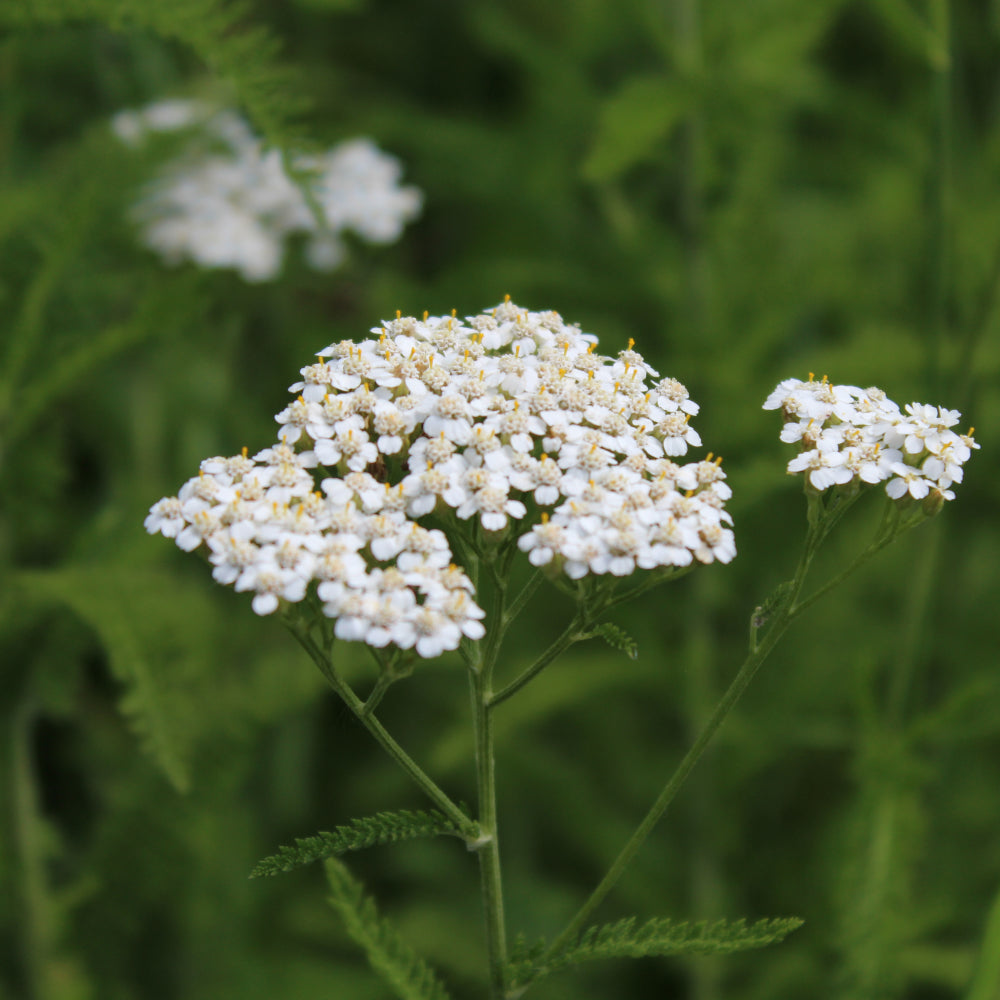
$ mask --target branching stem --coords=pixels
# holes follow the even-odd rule
[[[367,708],[365,703],[358,697],[348,683],[341,678],[334,668],[331,661],[309,636],[304,631],[293,624],[287,623],[291,632],[310,656],[330,685],[376,741],[425,793],[440,810],[471,838],[478,835],[473,822],[402,748]]]
[[[519,691],[551,663],[575,643],[585,638],[586,617],[582,612],[578,612],[557,639],[539,656],[537,660],[514,680],[490,698],[489,706],[492,710]]]
[[[872,544],[847,571],[800,604],[798,598],[816,550],[856,498],[846,498],[834,508],[826,508],[821,496],[809,495],[810,525],[805,545],[793,578],[779,590],[780,596],[764,637],[759,640],[752,634],[749,653],[697,738],[667,782],[645,817],[629,839],[607,873],[563,931],[553,942],[547,955],[555,955],[581,933],[590,917],[616,883],[668,807],[764,661],[790,625],[808,606],[874,555],[899,533],[895,530],[887,530],[884,522]]]

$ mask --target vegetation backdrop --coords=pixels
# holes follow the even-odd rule
[[[635,661],[593,642],[542,676],[499,723],[500,811],[512,926],[550,937],[574,911],[645,810],[742,659],[750,612],[793,568],[805,529],[804,502],[764,398],[780,379],[810,372],[961,410],[983,444],[945,513],[898,543],[797,623],[769,661],[670,812],[602,909],[604,920],[630,912],[697,918],[801,915],[806,924],[779,946],[734,957],[606,963],[545,981],[538,998],[690,998],[694,1000],[989,1000],[1000,991],[1000,681],[997,668],[1000,213],[1000,4],[970,0],[509,0],[256,0],[238,8],[216,0],[2,0],[0,19],[0,996],[7,1000],[301,1000],[387,996],[329,907],[320,869],[249,881],[252,864],[281,844],[379,809],[424,807],[282,629],[210,579],[206,566],[142,531],[149,504],[178,488],[204,456],[266,446],[297,370],[330,341],[359,336],[394,311],[473,314],[504,298],[580,322],[612,354],[631,337],[653,366],[683,381],[702,407],[698,429],[726,459],[739,556],[646,596],[620,616],[640,646]],[[250,286],[230,272],[166,266],[139,245],[127,210],[156,163],[121,146],[108,128],[111,114],[171,95],[222,94],[271,142],[293,149],[365,134],[398,157],[426,198],[422,216],[392,248],[356,246],[340,271],[318,276],[290,254],[280,281]],[[485,957],[473,858],[449,839],[373,849],[349,858],[410,942],[442,970],[458,997],[477,997]],[[456,798],[474,795],[466,689],[460,662],[444,658],[392,689],[379,714]],[[563,599],[549,589],[531,610],[522,655],[562,627]],[[819,572],[831,573],[868,539],[875,503],[845,524]],[[363,681],[367,661],[349,652],[349,669]]]

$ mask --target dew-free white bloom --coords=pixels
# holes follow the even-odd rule
[[[964,463],[978,446],[970,433],[964,436],[952,430],[962,415],[957,411],[919,403],[907,404],[903,410],[880,389],[830,384],[825,377],[817,382],[811,375],[808,381],[790,379],[782,381],[765,401],[763,409],[781,409],[785,422],[780,435],[783,442],[799,444],[800,453],[787,464],[788,473],[806,472],[810,485],[820,491],[858,481],[870,484],[885,482],[887,495],[894,500],[909,497],[921,501],[932,492],[944,499],[955,498],[950,486],[962,480]]]
[[[289,389],[296,398],[276,415],[278,443],[252,457],[209,458],[177,496],[154,504],[145,527],[173,538],[183,548],[207,547],[215,580],[254,592],[253,609],[263,615],[304,598],[311,585],[340,638],[435,656],[485,632],[470,580],[455,564],[446,533],[417,523],[433,512],[458,535],[505,537],[518,545],[533,565],[578,580],[590,575],[624,577],[634,572],[733,559],[735,544],[725,503],[731,494],[719,461],[675,462],[698,437],[688,422],[699,410],[679,381],[660,378],[631,347],[611,358],[596,352],[596,339],[551,312],[529,312],[508,301],[475,317],[401,317],[381,323],[359,342],[339,341],[325,347]]]
[[[351,139],[320,155],[296,155],[290,160],[295,173],[305,176],[298,184],[288,175],[280,150],[265,147],[242,118],[231,111],[220,111],[203,101],[167,100],[139,110],[120,111],[112,120],[112,129],[124,143],[137,147],[150,132],[191,131],[189,146],[150,183],[133,211],[142,228],[143,241],[171,265],[188,259],[206,268],[234,268],[250,283],[273,279],[281,269],[287,237],[296,232],[307,235],[306,260],[317,270],[331,270],[340,264],[346,252],[341,234],[350,231],[369,243],[388,244],[398,239],[404,226],[419,214],[423,198],[417,188],[400,185],[402,166],[367,138]],[[305,185],[322,218],[318,220],[300,184]]]

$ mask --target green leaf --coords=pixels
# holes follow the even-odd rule
[[[437,810],[421,811],[401,810],[380,812],[372,816],[352,819],[349,823],[307,838],[297,838],[293,846],[287,845],[280,847],[277,853],[260,860],[251,872],[251,877],[275,875],[350,851],[403,840],[441,835],[465,836],[458,826]]]
[[[947,64],[947,43],[935,33],[933,27],[918,10],[905,0],[875,0],[873,8],[881,17],[894,34],[895,38],[917,55],[925,59],[935,68]]]
[[[364,949],[372,967],[402,1000],[448,1000],[449,994],[431,967],[407,945],[385,919],[379,916],[374,901],[365,894],[363,886],[340,861],[330,858],[325,863],[326,873],[332,892],[330,902],[340,914],[352,939]]]
[[[626,82],[622,88],[605,102],[601,110],[596,136],[582,169],[585,179],[598,182],[612,180],[649,157],[668,138],[687,110],[688,100],[675,81],[659,74],[634,77]]]
[[[996,1000],[1000,995],[1000,894],[997,894],[988,913],[981,946],[972,983],[964,1000]]]
[[[16,396],[17,405],[6,428],[6,446],[29,431],[35,422],[48,411],[53,399],[68,392],[83,382],[93,369],[142,341],[168,335],[193,317],[202,306],[191,281],[165,282],[161,280],[149,287],[132,314],[126,321],[105,328],[45,366],[39,366],[40,374],[24,386]]]
[[[286,123],[305,108],[304,98],[289,86],[292,73],[278,65],[275,56],[277,44],[268,31],[252,23],[245,3],[222,0],[172,0],[168,3],[156,3],[145,0],[33,0],[33,2],[0,11],[0,23],[16,27],[90,20],[101,22],[115,30],[145,30],[189,47],[219,79],[228,83],[260,131],[275,145],[286,145],[288,140]]]
[[[630,659],[635,660],[638,656],[638,645],[635,639],[618,626],[610,623],[604,623],[595,627],[592,632],[592,636],[603,638],[608,645],[617,650],[624,652]]]
[[[43,600],[63,603],[95,630],[105,649],[113,675],[126,685],[120,708],[129,719],[144,749],[154,758],[178,791],[189,789],[190,727],[184,698],[179,698],[175,678],[179,669],[201,668],[204,664],[193,664],[190,643],[199,637],[198,612],[191,599],[177,592],[167,575],[116,568],[70,568],[45,572],[23,572],[16,579],[25,592]],[[187,621],[187,635],[177,634],[176,621]],[[171,608],[171,615],[162,614],[163,608]]]
[[[529,946],[522,940],[514,943],[509,964],[511,979],[515,985],[527,985],[555,971],[590,960],[626,957],[636,958],[651,956],[713,954],[733,952],[762,947],[779,942],[804,923],[800,918],[768,918],[749,923],[744,919],[730,921],[676,922],[668,918],[655,918],[637,927],[635,917],[629,917],[615,923],[590,927],[574,942],[553,955],[548,955],[545,941]]]

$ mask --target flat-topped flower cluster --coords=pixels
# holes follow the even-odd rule
[[[552,312],[529,312],[509,302],[474,317],[400,317],[373,329],[365,341],[340,341],[324,349],[291,388],[297,398],[277,415],[279,444],[256,455],[209,459],[178,494],[155,504],[145,524],[189,550],[205,545],[217,580],[255,593],[254,610],[263,615],[304,597],[311,582],[339,637],[411,649],[427,657],[484,634],[470,579],[456,566],[447,534],[417,522],[431,515],[473,549],[508,532],[533,564],[573,578],[733,559],[735,547],[725,502],[731,494],[719,461],[674,462],[701,441],[689,419],[699,411],[681,382],[659,376],[631,346],[613,359],[595,352],[597,340]]]
[[[281,269],[286,239],[295,232],[307,235],[306,260],[317,270],[331,270],[342,262],[346,251],[341,234],[349,230],[370,243],[393,243],[421,210],[422,196],[417,188],[400,186],[400,161],[380,151],[370,139],[349,140],[321,154],[291,156],[292,170],[304,176],[313,205],[288,173],[280,149],[267,148],[238,114],[195,100],[167,100],[140,109],[118,112],[111,125],[123,142],[136,146],[150,134],[189,130],[193,135],[188,149],[149,184],[134,212],[146,243],[171,265],[188,259],[206,268],[235,268],[250,283],[273,279]]]
[[[857,481],[871,484],[886,481],[886,494],[895,500],[908,496],[920,501],[934,491],[946,501],[955,498],[950,486],[963,480],[963,465],[978,446],[973,437],[952,430],[962,415],[957,411],[913,402],[902,409],[880,389],[830,384],[825,377],[817,382],[811,374],[808,382],[790,378],[780,383],[764,404],[764,409],[781,409],[785,421],[780,440],[800,445],[800,453],[788,463],[788,473],[807,472],[809,484],[819,491]]]

